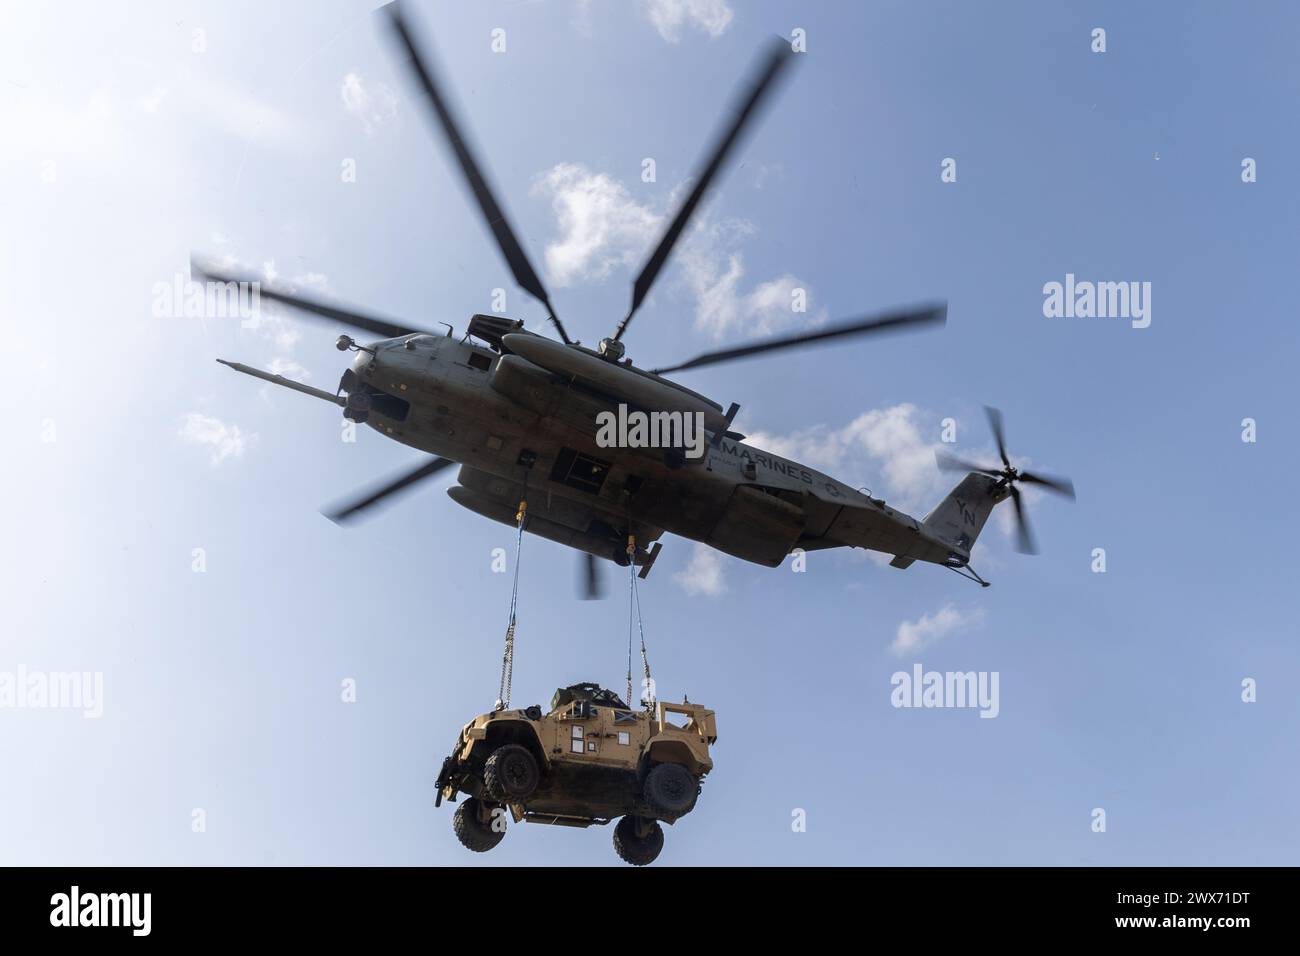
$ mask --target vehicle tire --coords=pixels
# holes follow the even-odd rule
[[[500,843],[505,834],[504,827],[498,830],[494,829],[491,823],[484,823],[480,818],[480,811],[484,804],[476,798],[468,798],[458,806],[453,816],[453,829],[460,843],[469,850],[480,853],[489,851]],[[504,815],[499,818],[504,820]]]
[[[652,767],[646,777],[643,791],[645,799],[652,809],[665,816],[674,817],[687,813],[694,807],[698,794],[699,786],[696,777],[680,763],[661,763]]]
[[[540,772],[535,757],[524,747],[517,744],[507,744],[500,747],[490,755],[484,766],[483,779],[486,790],[491,797],[506,803],[520,803],[533,794],[540,780]]]
[[[657,821],[628,815],[621,818],[614,828],[613,841],[616,854],[627,863],[637,866],[644,866],[654,861],[663,849],[664,838],[663,829]],[[644,837],[637,835],[638,823],[650,826]]]

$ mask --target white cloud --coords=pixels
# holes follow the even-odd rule
[[[784,436],[749,432],[748,442],[782,456],[795,459],[848,482],[869,486],[876,497],[885,497],[904,510],[929,509],[948,488],[935,464],[935,451],[940,447],[938,423],[927,424],[923,413],[913,404],[903,403],[886,408],[867,410],[839,429],[818,425]]]
[[[724,33],[732,21],[734,14],[727,0],[643,0],[643,6],[651,22],[663,39],[671,43],[677,43],[683,26],[693,27],[715,38]]]
[[[556,219],[558,236],[544,248],[548,277],[561,288],[581,280],[604,280],[615,268],[635,268],[645,261],[666,226],[668,215],[649,202],[639,202],[622,182],[577,163],[561,163],[535,177],[533,193],[549,199]],[[674,252],[673,261],[680,267],[682,280],[695,301],[695,327],[715,340],[738,335],[760,337],[798,325],[809,326],[825,319],[821,314],[809,321],[807,313],[795,313],[795,289],[808,289],[798,277],[787,273],[746,288],[744,258],[738,246],[757,232],[752,223],[742,219],[717,219],[702,210]],[[685,188],[685,183],[668,197],[667,207],[676,210]]]
[[[268,371],[275,375],[282,375],[295,380],[305,382],[311,378],[310,371],[293,359],[276,357],[269,364]]]
[[[984,619],[984,609],[976,608],[961,612],[949,604],[932,614],[924,614],[916,621],[902,621],[889,648],[895,655],[904,656],[914,653],[962,629],[978,626]]]
[[[547,272],[556,285],[563,287],[578,279],[604,279],[615,266],[631,266],[649,254],[652,244],[663,228],[663,217],[648,206],[637,202],[623,184],[605,174],[593,172],[581,164],[561,163],[536,178],[532,191],[549,197],[557,222],[559,237],[545,247]]]
[[[795,291],[801,289],[806,293],[806,285],[797,277],[788,273],[758,284],[748,291],[743,290],[741,282],[745,274],[743,255],[738,251],[725,251],[714,242],[689,242],[683,252],[683,267],[696,300],[695,328],[717,341],[740,336],[759,337],[773,334],[801,324],[815,325],[822,317],[810,323],[799,322],[807,314],[794,311]]]
[[[882,476],[894,495],[905,497],[922,493],[926,500],[935,498],[935,488],[941,483],[935,461],[935,453],[939,443],[926,441],[919,419],[920,413],[915,406],[905,403],[885,409],[865,412],[847,426],[845,433],[846,442],[863,448],[880,465]]]
[[[685,568],[675,574],[674,578],[687,593],[694,596],[718,596],[726,591],[721,553],[704,544],[696,543],[690,560]]]
[[[295,288],[305,288],[320,291],[325,290],[328,285],[328,278],[324,273],[314,272],[308,272],[304,273],[300,273],[292,277],[290,281]]]
[[[341,97],[345,110],[358,118],[367,134],[371,134],[380,127],[395,119],[397,108],[397,96],[393,89],[378,81],[365,81],[357,72],[349,72],[342,78]]]
[[[758,163],[750,164],[753,189],[762,190],[770,180],[777,182],[783,181],[785,177],[785,168],[783,163],[778,162],[771,164]]]
[[[282,350],[292,350],[301,336],[300,323],[288,316],[299,313],[289,307],[263,299],[260,304],[260,314],[257,328]],[[320,293],[326,291],[329,279],[323,274],[316,272],[299,273],[280,282],[280,274],[273,259],[264,263],[262,269],[263,280],[269,284],[274,283],[277,288],[293,294],[304,292]]]
[[[210,454],[210,462],[214,467],[229,458],[238,458],[256,442],[256,433],[245,433],[237,426],[225,423],[216,418],[197,413],[189,413],[184,419],[178,433],[179,437],[187,443],[207,448]]]
[[[921,520],[959,481],[962,475],[941,472],[935,463],[936,452],[942,450],[979,463],[997,464],[997,453],[989,445],[957,448],[939,442],[940,416],[924,412],[908,402],[889,407],[865,411],[839,429],[822,423],[781,436],[747,428],[742,418],[736,426],[747,435],[746,443],[803,463],[853,485],[869,488],[874,496],[886,498],[893,506]],[[1009,540],[1015,537],[1014,513],[1010,503],[995,507],[989,525]],[[1043,494],[1031,485],[1022,487],[1025,506],[1030,511]],[[1013,463],[1022,470],[1031,464],[1028,459],[1013,455]],[[868,558],[886,563],[893,557],[867,551]],[[983,549],[979,554],[980,561],[992,560]],[[986,539],[981,537],[978,547],[982,548]]]
[[[786,273],[746,289],[742,281],[746,273],[741,243],[757,234],[757,227],[747,219],[719,219],[702,210],[676,252],[686,284],[695,299],[695,328],[716,341],[728,338],[765,336],[797,326],[808,326],[824,320],[824,314],[809,320],[807,313],[794,312],[794,290],[803,289],[808,300],[807,284],[794,275]]]

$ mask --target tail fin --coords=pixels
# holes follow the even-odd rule
[[[927,531],[968,555],[995,505],[1007,495],[1006,488],[998,479],[972,471],[946,496],[924,520],[922,524]]]

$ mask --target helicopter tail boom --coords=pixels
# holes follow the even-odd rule
[[[1005,485],[996,478],[972,471],[938,504],[922,523],[926,531],[945,542],[968,557],[994,506],[1007,495]]]

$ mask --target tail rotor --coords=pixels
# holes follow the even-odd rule
[[[998,450],[1001,466],[987,466],[967,461],[943,452],[936,452],[937,465],[944,471],[974,472],[995,478],[1011,499],[1015,510],[1017,531],[1017,550],[1028,555],[1038,553],[1028,520],[1018,483],[1038,485],[1049,491],[1075,500],[1074,484],[1067,478],[1019,470],[1012,463],[1007,450],[1002,415],[999,410],[990,406],[984,406]]]

